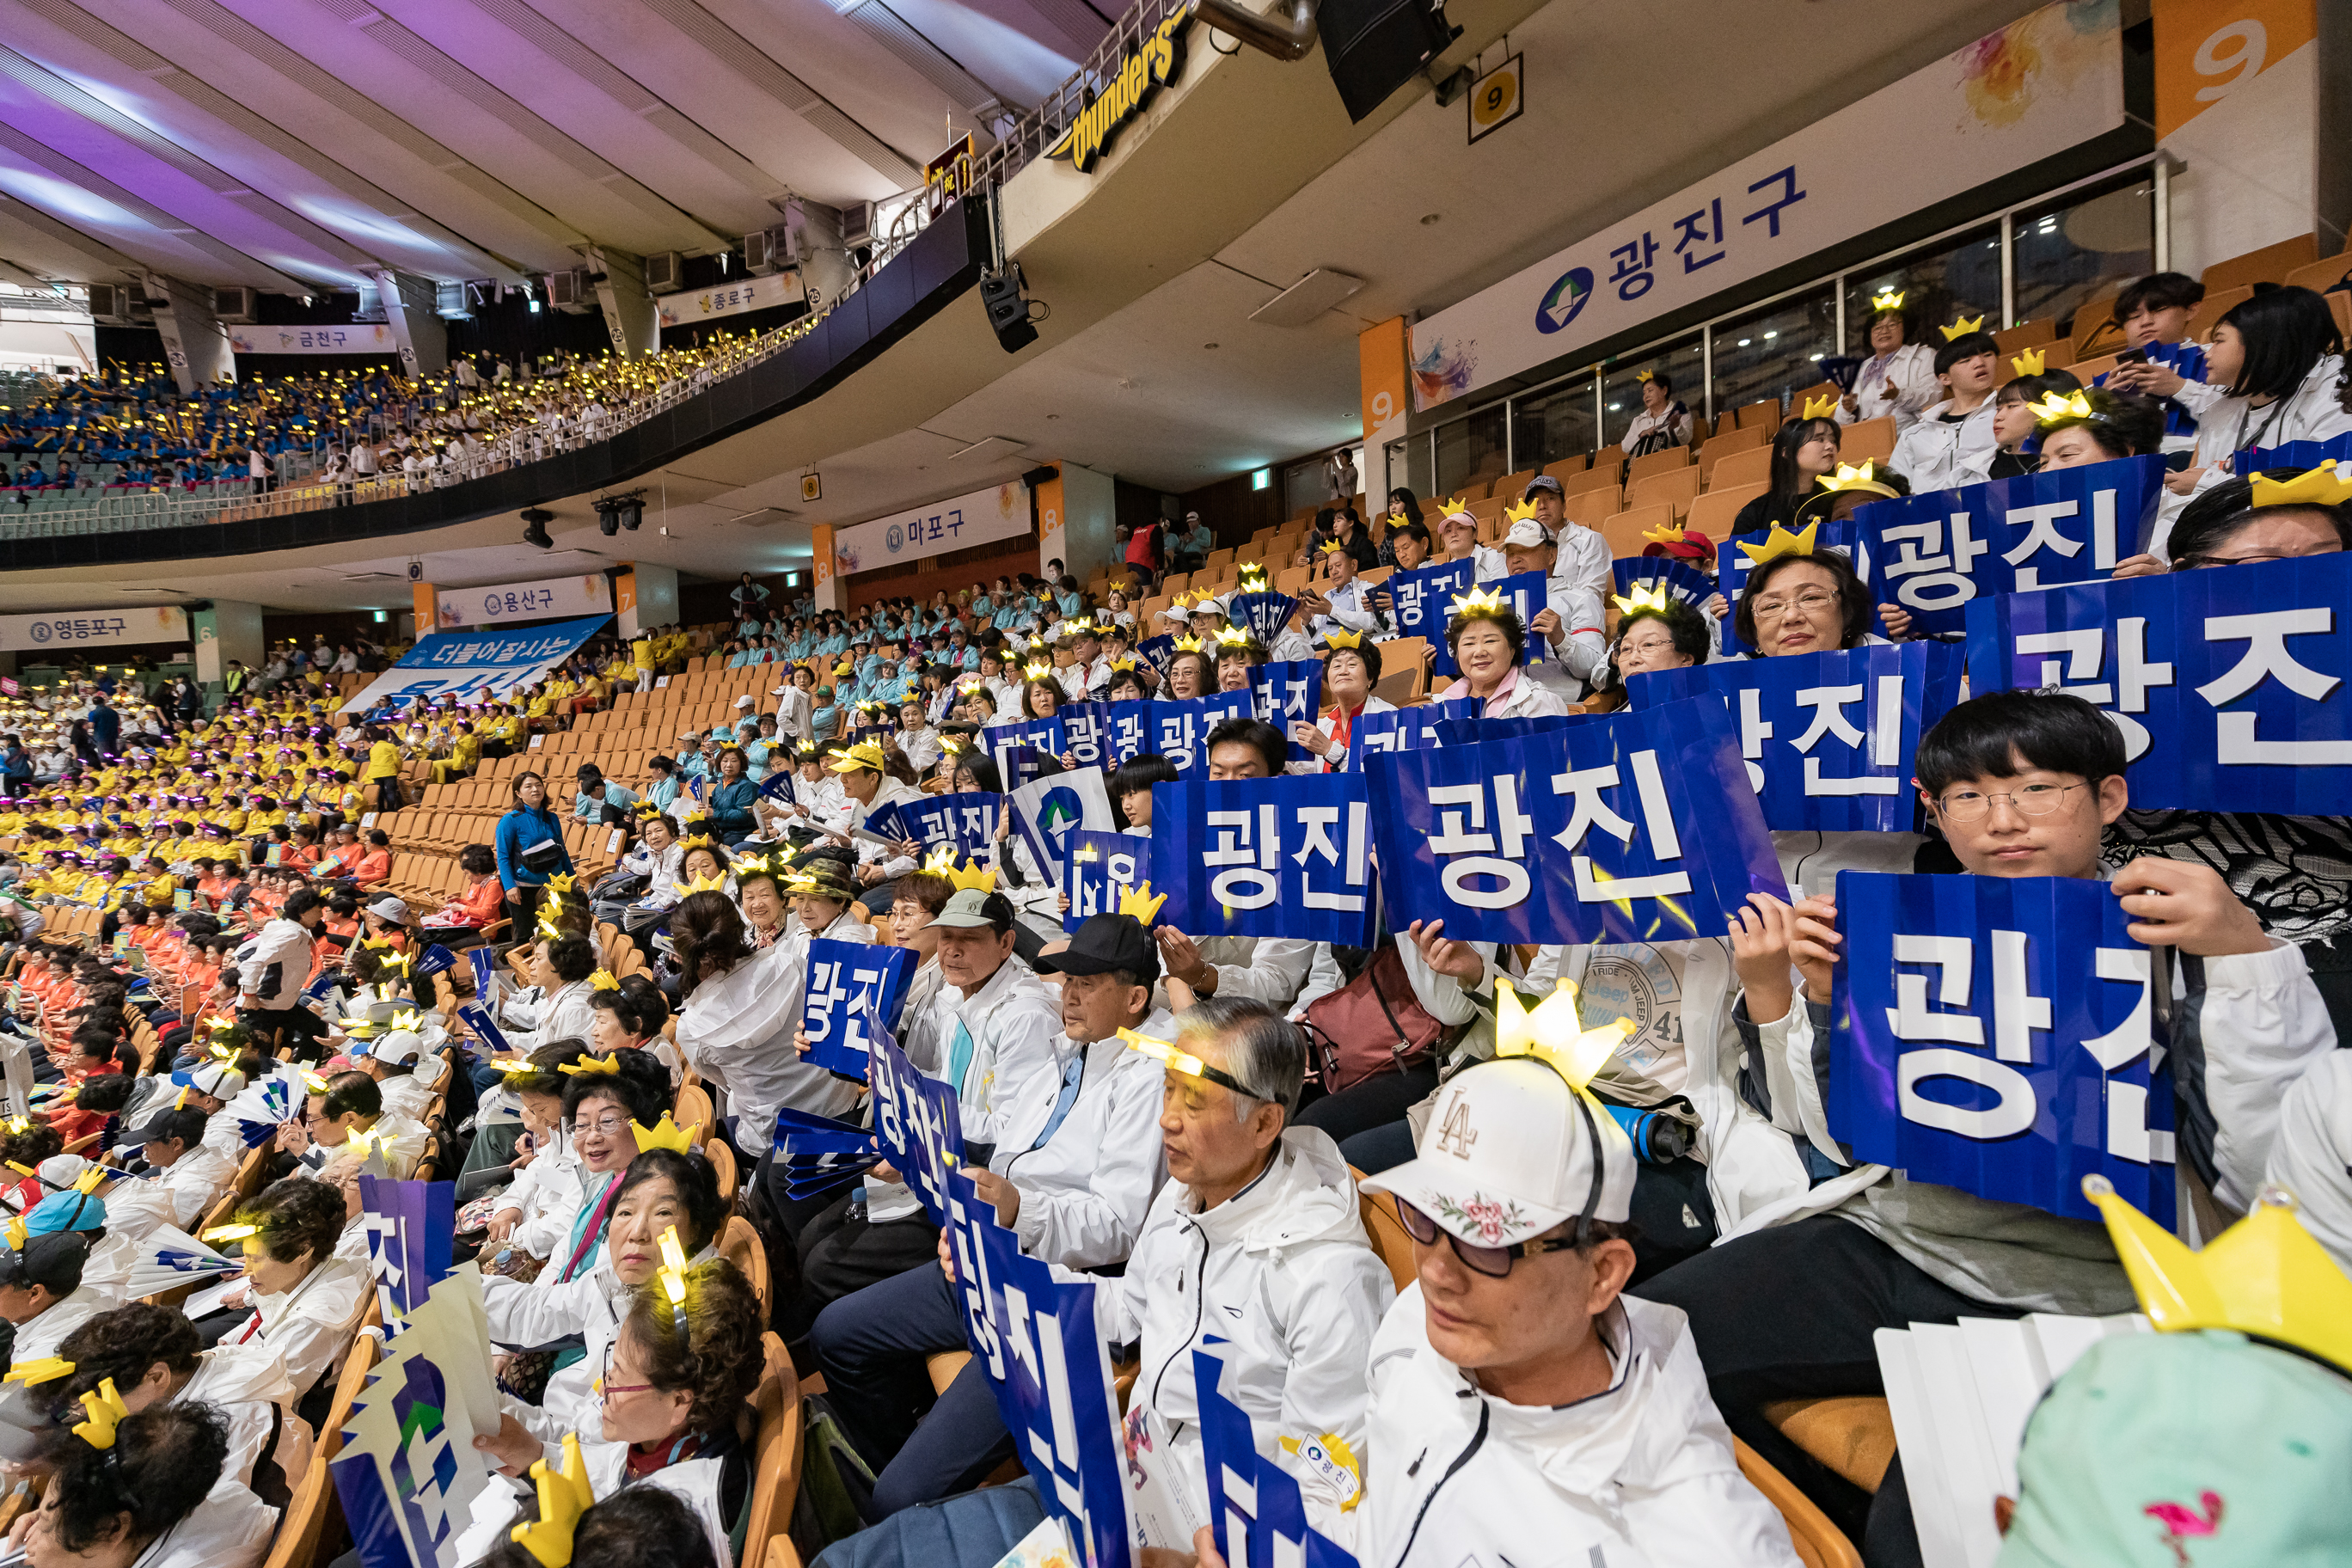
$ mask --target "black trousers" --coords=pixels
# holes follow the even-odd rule
[[[1922,1562],[1898,1455],[1875,1495],[1865,1494],[1813,1460],[1763,1417],[1762,1406],[1777,1400],[1839,1395],[1884,1395],[1885,1389],[1873,1337],[1878,1328],[1905,1328],[1914,1321],[1949,1324],[1963,1317],[2015,1319],[2021,1310],[1973,1300],[1945,1286],[1859,1226],[1835,1215],[1822,1215],[1725,1243],[1662,1273],[1632,1293],[1684,1310],[1714,1398],[1731,1429],[1808,1495],[1860,1546],[1867,1568],[1912,1568]]]
[[[854,1189],[808,1221],[798,1232],[799,1290],[794,1300],[781,1306],[779,1331],[788,1343],[806,1337],[825,1307],[866,1288],[937,1260],[939,1231],[920,1213],[878,1225],[866,1220],[862,1209],[853,1212]]]
[[[1303,1107],[1297,1119],[1301,1124],[1319,1128],[1340,1144],[1361,1132],[1403,1120],[1410,1107],[1429,1097],[1438,1087],[1438,1068],[1433,1061],[1399,1072],[1381,1072],[1363,1079],[1337,1093],[1326,1095]]]

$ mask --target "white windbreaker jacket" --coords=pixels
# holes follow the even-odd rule
[[[1141,1340],[1141,1366],[1129,1405],[1146,1404],[1165,1426],[1197,1519],[1208,1516],[1192,1357],[1208,1335],[1221,1340],[1227,1394],[1246,1410],[1266,1441],[1337,1436],[1361,1454],[1367,1392],[1364,1371],[1381,1316],[1395,1295],[1391,1279],[1363,1230],[1355,1184],[1332,1139],[1317,1128],[1286,1129],[1273,1162],[1255,1184],[1214,1209],[1198,1213],[1191,1189],[1173,1182],[1161,1188],[1128,1265],[1112,1335],[1118,1343]],[[1322,1479],[1301,1471],[1300,1481],[1309,1523],[1339,1540],[1345,1502]]]
[[[1381,1325],[1372,1351],[1367,1500],[1350,1524],[1356,1558],[1367,1568],[1505,1568],[1515,1563],[1605,1564],[1607,1568],[1794,1568],[1799,1561],[1780,1516],[1738,1471],[1729,1433],[1709,1395],[1705,1374],[1680,1309],[1622,1297],[1598,1324],[1613,1354],[1611,1389],[1567,1406],[1523,1407],[1491,1397],[1429,1345],[1418,1283],[1397,1299]]]

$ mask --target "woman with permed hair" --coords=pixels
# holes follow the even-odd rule
[[[34,1568],[247,1568],[261,1561],[278,1521],[275,1511],[242,1486],[224,1478],[227,1444],[225,1420],[213,1407],[197,1403],[153,1405],[109,1422],[86,1409],[89,1436],[59,1431],[38,1462],[49,1483],[21,1539],[26,1560]]]

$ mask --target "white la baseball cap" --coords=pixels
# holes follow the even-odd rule
[[[1516,1245],[1583,1215],[1612,1224],[1627,1220],[1637,1167],[1631,1142],[1607,1110],[1583,1101],[1557,1070],[1532,1056],[1497,1059],[1458,1073],[1441,1089],[1414,1160],[1361,1182],[1361,1191],[1392,1193],[1465,1242],[1491,1247]]]
[[[1555,543],[1554,535],[1540,523],[1531,519],[1524,519],[1513,524],[1507,532],[1503,542],[1509,547],[1534,548]]]

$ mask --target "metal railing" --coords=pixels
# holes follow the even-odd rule
[[[314,452],[287,454],[280,463],[298,471],[282,476],[278,489],[257,493],[247,479],[142,489],[109,486],[70,490],[0,491],[0,541],[121,532],[244,521],[407,495],[420,488],[445,489],[609,439],[782,353],[813,329],[822,318],[811,316],[762,334],[728,363],[722,374],[701,366],[640,397],[614,403],[593,427],[575,423],[552,435],[537,426],[522,426],[486,438],[478,453],[443,458],[412,482],[406,474],[390,473],[339,483],[318,479],[321,458]]]
[[[1169,16],[1190,9],[1193,0],[1138,0],[1121,16],[1076,72],[1032,110],[1019,117],[1003,139],[974,160],[974,189],[985,191],[1001,186],[1058,142],[1087,106],[1091,97],[1116,77],[1128,51],[1137,48]]]

